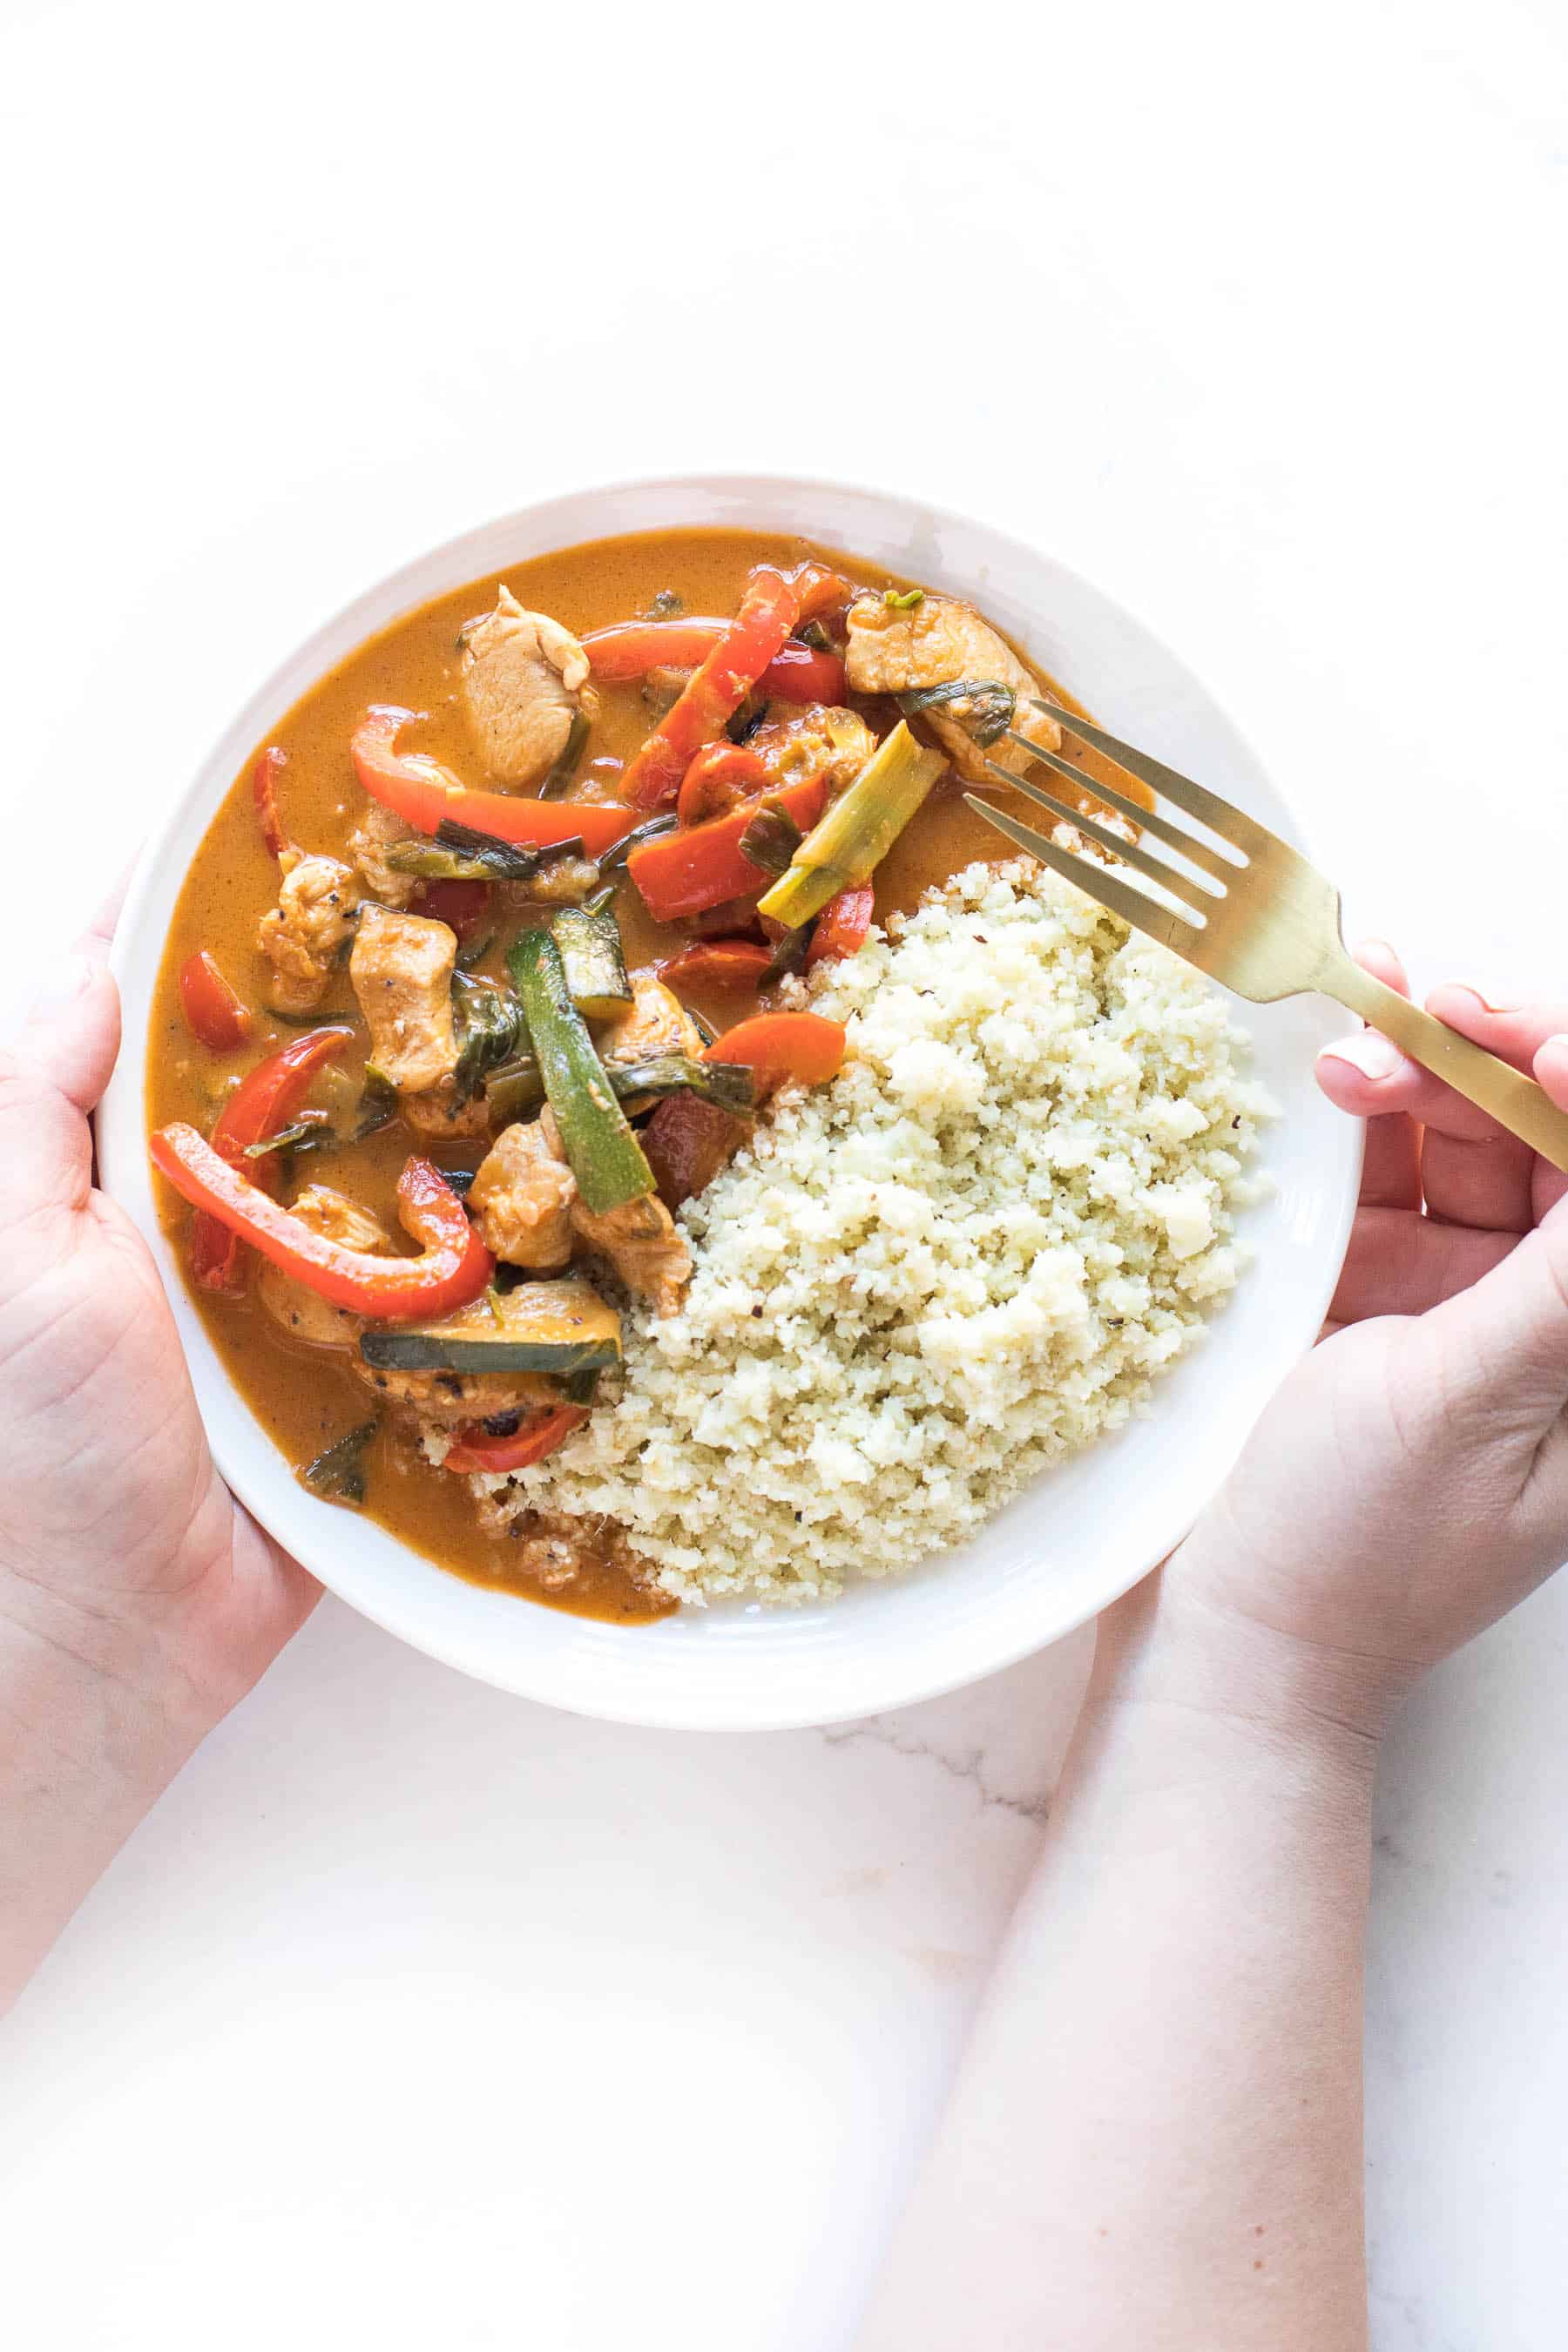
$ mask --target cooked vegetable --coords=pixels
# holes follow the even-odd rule
[[[579,1011],[590,1018],[610,1018],[633,1003],[633,991],[627,976],[619,928],[613,912],[591,912],[584,907],[563,908],[553,919],[550,929],[561,955],[568,992]]]
[[[187,1026],[200,1043],[215,1052],[230,1050],[245,1041],[253,1028],[253,1015],[237,995],[209,952],[201,950],[181,964],[178,984],[183,1013]]]
[[[447,818],[437,826],[434,841],[411,840],[394,843],[385,853],[385,862],[394,871],[413,874],[438,881],[531,881],[548,863],[582,853],[584,844],[578,835],[540,847],[530,848]]]
[[[770,705],[764,696],[758,692],[747,698],[728,723],[725,731],[725,738],[735,748],[746,748],[766,720]]]
[[[679,1055],[663,1055],[638,1063],[609,1064],[605,1067],[617,1097],[625,1101],[645,1097],[663,1097],[688,1091],[733,1112],[752,1109],[756,1093],[754,1078],[750,1068]]]
[[[843,1063],[847,1034],[841,1024],[807,1012],[759,1013],[724,1033],[706,1053],[706,1061],[749,1066],[763,1085],[795,1078],[807,1084],[818,1084],[836,1076]]]
[[[466,940],[486,919],[489,903],[489,883],[479,879],[437,879],[426,885],[409,909],[424,918],[445,922],[461,942]]]
[[[654,1179],[569,992],[559,949],[548,931],[525,931],[509,952],[508,965],[521,1001],[533,1050],[566,1156],[588,1211],[598,1215],[653,1192]]]
[[[453,1101],[459,1107],[472,1100],[489,1073],[513,1062],[527,1044],[527,1027],[519,999],[491,982],[454,969],[452,980],[452,999],[458,1053],[452,1076]]]
[[[614,1366],[621,1359],[621,1318],[586,1281],[569,1279],[521,1283],[505,1294],[489,1293],[494,1318],[494,1334],[454,1333],[438,1326],[392,1330],[368,1327],[361,1336],[360,1349],[364,1361],[376,1369],[475,1373],[522,1371],[565,1377]]]
[[[875,892],[870,883],[848,887],[830,900],[817,919],[805,962],[809,971],[824,961],[842,959],[855,953],[865,943],[872,924]]]
[[[902,720],[880,746],[847,793],[831,808],[801,845],[789,870],[760,901],[759,913],[795,929],[808,920],[842,890],[865,882],[925,798],[946,763],[942,753],[918,746]]]
[[[793,639],[786,641],[762,677],[761,689],[772,698],[801,703],[841,704],[846,689],[844,661],[832,650],[819,650]]]
[[[545,1100],[543,1080],[537,1063],[530,1055],[496,1070],[486,1081],[485,1093],[492,1126],[504,1126],[536,1112]]]
[[[265,749],[257,760],[252,774],[252,793],[263,845],[275,858],[280,857],[289,843],[278,812],[276,798],[277,782],[287,761],[287,755],[280,748],[275,746]]]
[[[679,818],[674,811],[651,819],[629,832],[600,862],[601,872],[607,876],[628,865],[633,852],[645,844],[666,836],[677,831]]]
[[[917,587],[901,592],[889,588],[884,591],[884,603],[891,609],[900,611],[912,610],[923,601],[925,593],[923,588]]]
[[[492,1438],[484,1433],[482,1424],[462,1428],[446,1454],[444,1467],[459,1475],[485,1474],[499,1475],[526,1467],[547,1457],[588,1417],[585,1407],[567,1403],[534,1416],[511,1435]]]
[[[347,1139],[351,1144],[362,1141],[388,1125],[398,1114],[398,1100],[395,1087],[384,1073],[373,1064],[367,1063],[364,1067],[363,1087],[356,1122]]]
[[[681,1093],[660,1103],[642,1132],[642,1142],[656,1177],[660,1200],[672,1213],[686,1201],[701,1193],[730,1160],[749,1133],[749,1121],[689,1093]]]
[[[768,788],[768,770],[760,756],[726,740],[700,750],[688,766],[678,793],[677,813],[682,824],[690,826],[728,812],[740,801],[753,798]]]
[[[467,787],[440,763],[425,754],[397,755],[396,735],[416,715],[397,706],[372,706],[354,731],[350,746],[359,781],[366,793],[427,835],[436,836],[443,822],[453,822],[505,842],[555,846],[579,839],[590,856],[596,856],[626,834],[628,822],[624,809],[575,803],[564,805]]]
[[[896,698],[904,716],[910,719],[930,709],[966,702],[972,706],[967,711],[950,710],[949,714],[983,749],[995,743],[1011,727],[1016,714],[1016,696],[1012,687],[997,679],[960,679],[900,692]]]
[[[265,1059],[244,1078],[220,1111],[211,1134],[211,1148],[223,1160],[237,1166],[254,1145],[285,1127],[321,1067],[353,1039],[353,1029],[336,1024],[316,1028]],[[232,1296],[244,1288],[242,1244],[226,1221],[198,1212],[190,1231],[193,1279],[202,1287]],[[270,1190],[276,1180],[276,1160],[260,1159],[252,1171],[255,1182]]]
[[[275,1152],[307,1150],[331,1147],[340,1140],[331,1124],[324,1116],[318,1115],[299,1121],[247,1147],[242,1156],[247,1161],[261,1160]]]
[[[739,842],[742,855],[752,864],[775,877],[786,872],[804,839],[801,828],[777,800],[769,798],[761,802]]]
[[[366,1486],[363,1454],[378,1426],[374,1419],[351,1431],[324,1450],[297,1474],[302,1483],[322,1496],[357,1508],[365,1501]]]
[[[784,930],[775,942],[759,983],[760,989],[772,986],[785,976],[805,970],[813,935],[813,926],[808,922],[792,929]]]
[[[672,986],[679,983],[723,987],[757,986],[771,960],[771,950],[757,941],[738,939],[716,939],[697,942],[661,962],[657,968],[661,980]]]
[[[579,708],[574,712],[565,742],[561,752],[538,788],[541,798],[548,800],[560,797],[571,783],[587,742],[591,723],[586,713]]]
[[[639,845],[627,860],[628,869],[649,911],[658,921],[675,920],[736,899],[752,897],[767,884],[768,875],[743,854],[741,844],[757,810],[748,803],[729,815],[700,825],[676,830],[660,838]],[[802,829],[816,824],[826,795],[825,779],[814,775],[771,796]]]
[[[424,1246],[418,1259],[376,1255],[347,1247],[310,1230],[227,1161],[190,1126],[177,1122],[153,1134],[149,1150],[154,1165],[186,1200],[248,1242],[267,1258],[331,1303],[384,1321],[432,1318],[453,1311],[479,1296],[490,1280],[495,1262],[470,1226],[462,1203],[430,1161],[410,1158],[398,1184],[399,1213],[405,1227]]]
[[[629,763],[621,780],[622,798],[633,807],[649,809],[675,796],[692,754],[721,732],[727,720],[751,691],[800,616],[800,598],[795,584],[765,565],[752,573],[734,620],[689,679],[679,698]]]

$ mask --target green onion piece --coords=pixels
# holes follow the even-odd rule
[[[765,720],[768,704],[753,694],[746,698],[727,724],[725,733],[729,740],[737,746],[744,746]]]
[[[889,588],[884,591],[884,603],[889,608],[899,611],[910,611],[918,606],[924,599],[925,592],[923,588],[917,587],[900,592]]]
[[[526,1026],[521,1005],[515,996],[491,983],[455,970],[451,985],[459,1055],[452,1075],[453,1100],[458,1107],[467,1103],[479,1092],[488,1072],[513,1060],[526,1039]]]
[[[785,932],[777,943],[770,961],[758,977],[756,985],[759,990],[765,989],[789,974],[803,970],[815,925],[809,921]]]
[[[363,1455],[378,1425],[374,1419],[346,1433],[297,1473],[301,1482],[320,1496],[356,1508],[363,1505],[366,1496],[366,1480]]]
[[[899,694],[897,700],[906,719],[931,709],[964,701],[972,705],[970,711],[949,713],[983,749],[995,742],[1013,723],[1016,701],[1015,691],[1001,680],[958,680]]]
[[[683,597],[672,590],[665,589],[656,594],[647,609],[640,617],[656,621],[679,615],[685,609]]]
[[[865,882],[923,802],[946,763],[941,753],[918,746],[902,719],[867,763],[848,791],[829,809],[800,847],[789,869],[759,901],[759,913],[794,931],[810,921],[840,890]]]
[[[472,971],[476,965],[481,961],[493,944],[496,934],[492,931],[476,936],[458,949],[455,958],[455,968],[466,973]]]
[[[747,1112],[755,1107],[755,1076],[748,1066],[699,1061],[684,1055],[668,1055],[636,1063],[606,1063],[605,1070],[616,1097],[623,1101],[647,1096],[661,1097],[687,1091],[718,1107],[736,1112]]]
[[[655,1177],[618,1102],[584,1021],[570,997],[559,950],[547,930],[532,929],[522,934],[509,951],[508,964],[523,1006],[528,1031],[566,1157],[590,1214],[601,1214],[656,1191]]]
[[[631,851],[642,843],[661,837],[679,829],[679,819],[676,814],[668,813],[651,819],[629,832],[599,861],[602,876],[624,866]]]
[[[249,1160],[259,1160],[277,1150],[299,1148],[310,1149],[313,1140],[318,1145],[326,1139],[334,1139],[326,1122],[302,1120],[244,1148],[244,1157]]]
[[[743,857],[775,878],[787,871],[805,838],[788,811],[776,801],[764,801],[742,834],[739,845]]]
[[[795,640],[815,649],[834,651],[834,641],[822,620],[813,617],[793,632]]]
[[[548,800],[558,798],[565,792],[577,768],[590,731],[590,722],[585,713],[580,709],[574,712],[565,743],[561,753],[539,788],[539,798]]]
[[[604,884],[583,902],[584,911],[591,915],[597,915],[606,911],[613,904],[618,893],[618,879]]]
[[[346,1139],[351,1144],[361,1142],[393,1121],[397,1115],[398,1104],[396,1091],[392,1083],[375,1065],[366,1063],[357,1120]]]

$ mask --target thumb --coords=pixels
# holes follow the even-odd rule
[[[87,1202],[91,1181],[91,1142],[88,1116],[104,1091],[118,1052],[121,1030],[119,995],[98,940],[91,937],[45,978],[9,1049],[0,1054],[0,1230],[40,1211],[79,1208]]]

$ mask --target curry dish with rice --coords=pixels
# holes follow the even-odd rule
[[[753,532],[678,530],[578,546],[518,564],[406,614],[307,692],[245,765],[194,859],[173,923],[154,1003],[147,1108],[166,1224],[215,1348],[257,1417],[317,1494],[367,1513],[439,1565],[473,1580],[615,1622],[655,1618],[677,1603],[612,1518],[518,1507],[511,1486],[586,1428],[622,1369],[626,1317],[679,1318],[693,1266],[688,1211],[799,1089],[831,1087],[846,1057],[845,1025],[811,1008],[811,992],[942,885],[994,859],[994,837],[960,795],[1063,745],[1049,706],[1074,707],[969,604],[843,553]]]

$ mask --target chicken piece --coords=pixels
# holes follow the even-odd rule
[[[521,906],[541,905],[580,905],[599,886],[600,869],[596,864],[575,856],[551,859],[536,875],[525,882],[510,883],[502,886],[507,901]]]
[[[849,709],[834,706],[807,707],[794,717],[764,723],[750,737],[747,747],[763,760],[771,778],[781,786],[820,772],[826,775],[830,797],[847,789],[877,750],[877,736],[864,719]]]
[[[384,804],[371,800],[349,836],[349,851],[370,895],[390,908],[405,908],[420,887],[418,877],[398,872],[386,863],[386,851],[397,843],[416,837],[413,827]]]
[[[558,1271],[569,1263],[574,1247],[570,1209],[578,1191],[571,1170],[557,1154],[537,1121],[513,1123],[501,1133],[476,1173],[468,1197],[481,1238],[497,1258],[537,1271]]]
[[[700,1060],[705,1049],[701,1034],[687,1010],[652,968],[641,968],[627,974],[633,992],[633,1004],[606,1024],[599,1033],[596,1043],[601,1060],[628,1065],[669,1055],[682,1055]]]
[[[273,971],[272,998],[279,1011],[300,1014],[317,1007],[329,987],[339,950],[353,931],[362,893],[352,869],[331,856],[306,854],[290,845],[281,853],[279,903],[260,918],[257,945]]]
[[[424,1425],[443,1429],[499,1416],[525,1415],[561,1405],[563,1391],[547,1374],[513,1371],[474,1373],[425,1370],[396,1370],[371,1366],[356,1356],[353,1369],[386,1403],[411,1411]],[[458,1338],[489,1340],[506,1338],[508,1298],[487,1294],[442,1321],[439,1329]]]
[[[660,1316],[676,1312],[692,1270],[690,1253],[682,1236],[676,1232],[670,1214],[658,1196],[646,1196],[598,1215],[587,1210],[579,1194],[569,1205],[573,1230],[588,1252],[605,1258],[628,1289],[653,1301]],[[549,1150],[563,1165],[567,1164],[553,1114],[547,1105],[536,1123]]]
[[[465,1103],[458,1103],[453,1081],[447,1079],[432,1089],[403,1097],[399,1106],[401,1116],[416,1133],[433,1140],[467,1140],[489,1136],[491,1120],[489,1105],[482,1087]]]
[[[346,1349],[355,1345],[364,1319],[351,1310],[336,1307],[305,1284],[264,1260],[257,1282],[262,1306],[287,1332],[309,1346]],[[377,1217],[330,1186],[317,1183],[307,1186],[291,1203],[291,1213],[312,1233],[372,1255],[387,1254],[391,1239]]]
[[[1019,698],[1010,723],[1022,734],[1048,751],[1059,748],[1062,734],[1054,718],[1031,707],[1040,686],[973,606],[930,591],[910,610],[893,609],[881,595],[862,595],[848,608],[846,666],[849,686],[859,693],[891,695],[964,679],[1002,682]],[[1027,771],[1029,756],[1004,738],[983,749],[964,724],[965,704],[930,707],[922,715],[963,776],[975,782],[994,782],[986,765],[987,759],[1016,774]]]
[[[400,1094],[419,1095],[450,1077],[458,1060],[450,993],[458,942],[451,928],[438,921],[395,911],[367,902],[363,910],[350,963],[351,981],[371,1033],[370,1060]]]
[[[488,770],[498,782],[519,787],[541,781],[562,754],[579,710],[591,721],[597,714],[597,697],[588,684],[589,659],[573,635],[546,615],[527,612],[503,584],[493,613],[468,625],[462,633],[461,689],[472,733]]]

